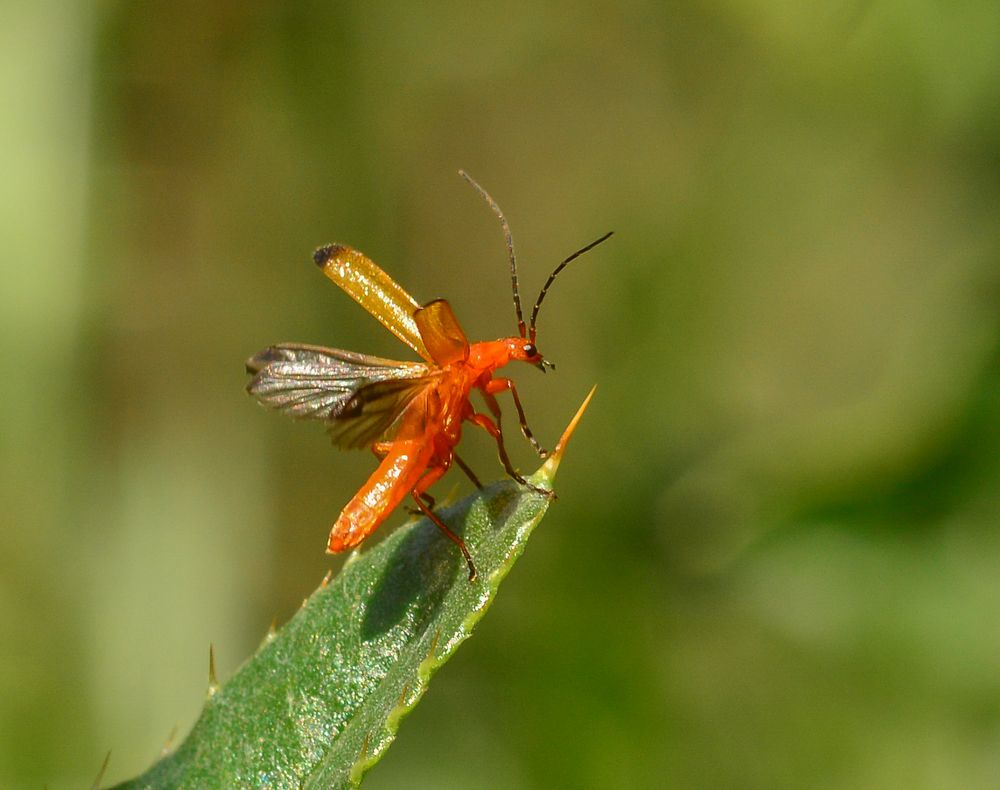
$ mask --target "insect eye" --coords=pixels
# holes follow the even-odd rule
[[[537,353],[537,349],[534,344],[528,343],[523,346],[523,351],[526,356],[530,357],[534,357]]]

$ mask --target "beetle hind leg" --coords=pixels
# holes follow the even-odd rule
[[[477,476],[463,459],[456,453],[452,456],[455,462],[475,486],[479,490],[483,489],[483,485]]]
[[[467,548],[463,539],[449,528],[433,511],[435,499],[425,491],[446,472],[448,467],[446,463],[429,469],[415,486],[411,493],[419,511],[421,513],[434,523],[443,534],[456,545],[461,552],[467,564],[469,572],[469,581],[473,582],[477,577],[478,573],[471,555]]]
[[[452,531],[421,499],[422,495],[414,492],[413,497],[419,509],[427,518],[433,522],[444,535],[456,545],[461,552],[467,564],[469,573],[468,578],[469,582],[473,582],[477,578],[478,573],[471,555],[467,548],[463,539]]]

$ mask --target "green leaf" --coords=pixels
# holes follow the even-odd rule
[[[493,600],[499,584],[523,550],[525,542],[549,506],[549,498],[506,479],[438,512],[452,530],[462,535],[475,560],[480,578],[470,584],[461,554],[426,518],[399,528],[372,549],[352,556],[332,582],[320,586],[287,624],[269,638],[223,687],[217,688],[213,678],[203,712],[184,742],[138,778],[117,786],[121,788],[206,787],[333,788],[357,786],[368,769],[379,760],[394,739],[401,720],[418,703],[431,677],[467,637]],[[548,490],[568,439],[592,396],[588,396],[550,458],[530,480]]]

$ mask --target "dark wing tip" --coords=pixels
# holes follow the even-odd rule
[[[341,244],[331,244],[318,248],[313,255],[313,259],[316,265],[322,268],[330,259],[338,255],[344,248]]]
[[[262,355],[258,354],[245,360],[245,372],[249,375],[256,375],[266,364],[261,361],[260,356]]]
[[[246,372],[251,375],[255,375],[272,362],[286,360],[288,359],[288,355],[282,348],[275,346],[269,346],[246,360],[245,365]]]

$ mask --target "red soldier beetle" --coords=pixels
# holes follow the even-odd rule
[[[247,372],[253,376],[246,389],[261,403],[297,418],[323,421],[334,443],[342,448],[371,447],[380,462],[378,468],[345,507],[331,529],[327,551],[334,554],[358,546],[410,494],[420,510],[463,552],[472,582],[477,574],[474,562],[464,542],[433,511],[435,501],[427,491],[455,462],[480,489],[482,483],[455,452],[465,420],[480,427],[494,439],[505,473],[521,484],[551,497],[552,491],[535,487],[513,467],[504,444],[498,393],[510,392],[523,435],[542,459],[548,455],[531,433],[513,380],[494,374],[511,361],[528,362],[543,371],[554,366],[540,355],[536,345],[538,311],[553,280],[570,262],[612,236],[610,232],[564,259],[545,281],[526,325],[521,308],[516,261],[509,225],[496,201],[464,171],[459,171],[499,217],[507,248],[519,335],[470,344],[447,301],[439,298],[422,306],[368,257],[350,247],[334,244],[316,249],[313,261],[334,282],[425,361],[421,362],[393,361],[347,351],[300,344],[280,344],[266,348],[246,361]],[[478,389],[490,414],[476,411],[469,398],[473,389]]]

